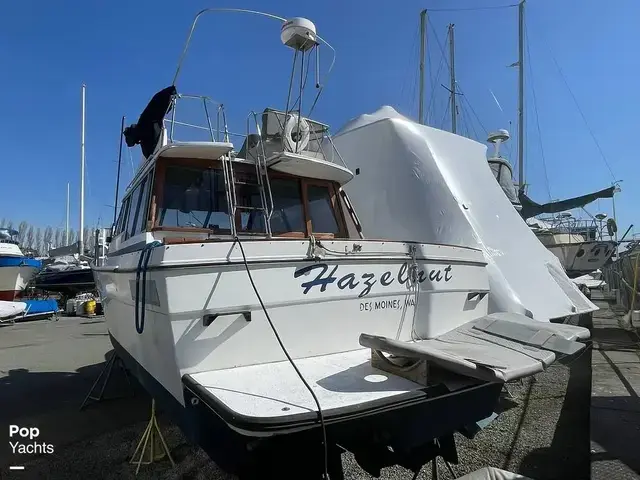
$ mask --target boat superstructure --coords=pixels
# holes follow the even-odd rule
[[[560,353],[569,353],[583,330],[550,333],[564,337],[571,347],[552,350],[495,349],[494,330],[508,324],[517,330],[530,320],[518,315],[487,318],[489,285],[483,253],[477,249],[452,245],[368,239],[343,186],[355,176],[342,160],[325,125],[304,114],[290,87],[285,109],[249,113],[246,133],[238,144],[231,141],[225,106],[213,104],[207,96],[181,94],[176,83],[182,59],[172,85],[154,95],[136,123],[123,131],[129,147],[140,144],[144,159],[125,193],[104,264],[93,267],[114,349],[140,381],[222,468],[252,478],[274,468],[285,478],[282,456],[294,454],[306,468],[305,479],[332,471],[340,479],[340,451],[348,448],[370,472],[389,464],[427,461],[434,440],[490,415],[504,381],[541,371]],[[305,92],[304,68],[314,58],[318,70],[320,44],[325,44],[309,20],[298,18],[288,20],[268,15],[281,21],[281,41],[294,50],[294,70],[299,76],[299,100]],[[394,350],[423,368],[425,359],[454,376],[467,375],[450,389],[430,375],[421,381],[375,367],[371,353]],[[182,102],[197,102],[203,108],[207,141],[178,141],[178,127],[195,128],[178,117]],[[197,20],[203,13],[230,10],[212,9],[198,13],[190,32],[185,54]],[[396,365],[380,353],[378,363]],[[448,413],[459,404],[455,416]]]
[[[41,268],[41,262],[35,259],[26,257],[20,248],[19,243],[16,239],[18,232],[12,229],[0,228],[0,300],[7,301],[12,301],[19,297],[27,285]]]

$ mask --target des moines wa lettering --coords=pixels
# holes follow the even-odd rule
[[[358,297],[362,298],[370,293],[374,285],[379,284],[383,287],[389,287],[395,282],[406,284],[410,278],[409,265],[406,261],[395,274],[390,271],[385,271],[380,275],[373,273],[364,273],[357,277],[355,273],[350,272],[337,276],[339,265],[335,265],[329,272],[329,265],[322,263],[318,263],[295,269],[294,278],[305,276],[313,272],[317,272],[315,278],[302,283],[303,294],[307,294],[315,287],[319,287],[320,292],[325,292],[328,286],[335,283],[338,289],[342,290],[347,289],[351,290],[359,289]],[[428,280],[433,283],[448,282],[452,279],[452,265],[440,269],[422,270],[417,271],[417,281],[422,283]]]
[[[10,447],[13,454],[54,454],[54,446],[45,442],[38,442],[37,440],[40,434],[39,428],[33,427],[21,427],[17,425],[10,425],[9,428]]]

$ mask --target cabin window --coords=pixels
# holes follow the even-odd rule
[[[182,166],[166,166],[165,179],[163,194],[158,207],[158,226],[173,227],[201,228],[219,230],[230,230],[223,176],[222,171],[210,169],[186,168]]]
[[[139,201],[142,188],[142,184],[138,184],[130,196],[129,201],[129,212],[124,232],[124,240],[128,239],[131,235],[131,233],[135,224],[137,209],[139,205]]]
[[[325,233],[338,234],[340,231],[332,201],[331,191],[328,185],[317,185],[309,183],[307,185],[308,212],[311,222],[312,231],[316,233]]]
[[[126,224],[127,218],[129,211],[130,197],[127,197],[122,204],[120,215],[118,219],[115,236],[122,233]]]
[[[130,232],[130,236],[140,233],[145,229],[145,220],[147,216],[147,202],[149,190],[149,183],[150,185],[149,176],[142,181],[139,188],[141,193],[136,201],[135,208],[135,216],[133,224],[133,228]]]
[[[156,175],[158,185],[156,197],[155,227],[166,229],[178,228],[204,230],[225,234],[231,233],[223,173],[222,168],[200,167],[195,160],[184,159],[182,164],[163,165]],[[342,218],[336,210],[333,184],[325,181],[301,179],[270,171],[270,184],[273,207],[271,218],[271,230],[274,235],[305,236],[312,234],[323,234],[338,237],[344,235]],[[253,166],[236,165],[234,169],[236,202],[238,206],[235,217],[235,226],[238,233],[262,234],[266,231],[260,191]],[[265,194],[269,204],[269,193],[265,185]]]
[[[299,180],[274,178],[270,180],[271,190],[274,203],[274,207],[271,219],[271,229],[273,234],[281,234],[291,232],[305,232],[305,218]]]

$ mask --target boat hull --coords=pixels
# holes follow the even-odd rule
[[[346,409],[326,422],[328,468],[331,478],[342,478],[341,453],[345,450],[352,452],[360,466],[373,476],[379,477],[381,468],[399,464],[412,469],[418,469],[437,455],[451,462],[457,461],[453,432],[457,431],[471,437],[478,431],[477,422],[492,416],[503,386],[499,383],[476,383],[466,385],[452,392],[440,385],[423,389],[410,395],[402,396],[364,412],[360,408]],[[172,418],[191,442],[197,443],[219,467],[241,478],[266,478],[299,479],[303,470],[305,479],[324,478],[323,435],[317,417],[302,428],[283,434],[269,432],[267,427],[261,435],[245,432],[233,426],[233,421],[220,414],[222,408],[211,395],[187,374],[181,380],[185,402],[180,402],[111,335],[115,352],[144,387]],[[439,448],[430,448],[435,438],[439,440]]]
[[[567,274],[571,278],[575,278],[592,272],[603,267],[615,252],[615,242],[603,241],[587,241],[587,242],[547,245],[548,250],[552,253],[559,259]]]
[[[363,249],[357,254],[340,254],[353,246],[353,242],[335,241],[323,242],[333,253],[321,259],[309,257],[309,241],[275,240],[244,243],[248,267],[260,296],[283,342],[294,359],[360,349],[359,336],[363,332],[407,340],[414,338],[432,338],[487,313],[488,281],[481,252],[460,247],[417,245],[420,252],[416,255],[417,281],[409,287],[410,264],[409,243],[358,241]],[[254,291],[239,249],[232,241],[162,246],[152,250],[145,284],[136,272],[140,251],[110,258],[104,267],[93,267],[110,334],[183,404],[181,377],[190,373],[286,360]],[[136,286],[145,285],[145,304],[139,299],[139,316],[144,307],[145,325],[141,335],[135,330]]]
[[[211,396],[197,387],[196,375],[287,361],[270,326],[271,320],[294,362],[364,350],[358,341],[362,332],[406,340],[434,337],[487,313],[489,287],[481,251],[460,247],[376,241],[342,241],[276,240],[246,241],[242,245],[244,256],[236,241],[224,241],[161,245],[149,251],[147,273],[139,271],[141,250],[109,256],[105,265],[93,268],[114,349],[139,381],[172,416],[192,440],[203,446],[212,458],[226,470],[246,474],[250,456],[264,469],[264,460],[287,449],[308,457],[300,448],[315,452],[309,462],[317,462],[321,436],[315,419],[303,428],[277,428],[265,433],[258,427],[240,430],[213,413]],[[415,429],[415,446],[434,439],[429,432],[415,426],[433,423],[433,416],[447,418],[448,427],[441,426],[442,434],[489,415],[501,388],[496,385],[480,391],[468,418],[453,420],[430,405],[421,385],[411,383],[412,393],[423,399],[410,409],[403,395],[390,394],[378,402],[380,407],[364,414],[359,403],[330,426],[331,445],[349,443],[353,429],[337,425],[354,422],[353,411],[361,412],[362,441],[374,433],[397,435],[396,443],[413,437],[408,432]],[[292,391],[301,389],[299,378],[289,384]],[[259,299],[252,288],[251,279],[260,295]],[[255,441],[265,446],[256,451]]]
[[[80,269],[76,270],[48,271],[41,272],[35,279],[35,288],[49,292],[58,293],[68,296],[72,296],[79,293],[92,291],[96,289],[93,273],[91,269]]]
[[[28,284],[36,275],[40,268],[40,262],[36,260],[23,257],[0,257],[0,300],[13,301],[20,296]]]

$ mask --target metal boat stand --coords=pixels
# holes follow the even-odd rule
[[[439,480],[439,469],[437,461],[438,459],[438,454],[432,458],[431,462],[431,480]],[[441,457],[452,479],[458,478],[455,473],[452,466],[446,458]],[[424,467],[424,465],[417,470],[415,472],[411,480],[417,480]],[[436,448],[440,448],[438,439],[434,439],[434,445]]]
[[[162,459],[166,456],[170,460],[172,467],[175,467],[175,463],[165,440],[161,432],[157,421],[155,403],[155,399],[152,399],[151,416],[148,424],[135,450],[129,463],[137,465],[135,474],[137,475],[142,464],[147,465]],[[144,458],[148,450],[148,456],[146,461]],[[137,460],[135,459],[139,451],[139,456]]]
[[[106,387],[110,380],[114,365],[117,363],[119,368],[122,370],[130,390],[131,396],[133,396],[133,388],[127,371],[122,361],[115,351],[113,351],[111,356],[94,382],[91,388],[84,399],[80,407],[82,411],[91,399],[96,403],[105,400],[104,395]],[[94,397],[93,393],[102,379],[102,385],[98,395]],[[122,397],[114,397],[118,399]]]

